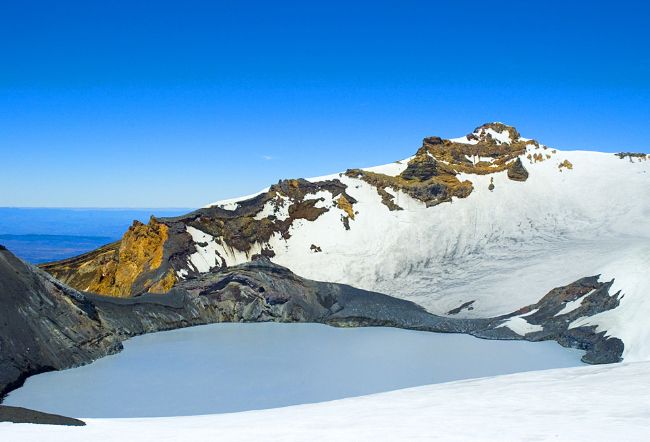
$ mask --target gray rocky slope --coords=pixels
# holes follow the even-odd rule
[[[621,340],[606,337],[591,327],[568,328],[575,318],[614,308],[619,304],[617,294],[609,295],[610,283],[599,282],[597,276],[584,278],[567,286],[552,290],[536,304],[504,316],[486,319],[460,319],[433,315],[414,303],[378,293],[358,289],[345,285],[307,280],[263,258],[238,266],[199,275],[181,282],[167,294],[147,294],[130,298],[115,298],[80,292],[70,288],[43,271],[20,260],[0,246],[0,397],[21,385],[28,376],[47,371],[63,369],[86,364],[106,355],[120,351],[124,340],[143,333],[217,322],[312,322],[338,326],[387,326],[438,332],[467,333],[483,338],[500,339],[555,340],[563,345],[587,350],[583,360],[590,363],[619,362],[623,347]],[[528,313],[527,323],[538,325],[537,331],[520,336],[502,325],[506,319]],[[567,303],[582,298],[582,304],[566,314],[560,314]]]

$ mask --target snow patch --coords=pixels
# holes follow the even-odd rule
[[[592,291],[581,297],[575,300],[567,302],[563,308],[563,309],[554,315],[556,317],[569,313],[579,308],[582,304],[583,300],[594,292],[594,290],[592,290]]]
[[[473,145],[478,144],[479,141],[475,139],[470,139],[466,136],[462,136],[464,137],[455,138],[451,138],[450,141],[457,143]]]
[[[289,197],[282,195],[278,194],[276,197],[266,202],[264,206],[261,211],[256,214],[254,218],[256,220],[261,220],[269,217],[270,216],[275,216],[278,220],[283,221],[289,218],[289,213],[288,209],[291,204]]]
[[[187,225],[186,230],[191,235],[195,245],[196,252],[189,256],[188,262],[197,272],[204,273],[209,271],[213,268],[221,265],[223,259],[228,267],[244,263],[249,261],[253,255],[261,253],[262,247],[260,244],[253,244],[250,250],[246,252],[240,251],[226,244],[222,238],[216,238],[211,235],[193,227]]]
[[[540,325],[530,323],[524,318],[535,313],[540,309],[535,309],[527,313],[507,319],[502,323],[495,328],[506,327],[521,336],[525,336],[526,334],[543,330],[543,327]]]
[[[364,168],[360,169],[369,172],[379,173],[390,176],[397,176],[401,174],[408,166],[408,162],[414,158],[413,156],[402,160],[389,164]]]
[[[221,200],[214,202],[203,207],[208,208],[212,207],[217,206],[225,210],[230,210],[232,211],[237,209],[239,205],[238,203],[255,197],[259,195],[268,191],[269,187],[253,194],[248,195],[240,197],[233,198]]]
[[[481,134],[488,134],[499,144],[509,144],[515,141],[511,139],[510,134],[507,129],[501,132],[498,132],[490,128],[482,129]]]

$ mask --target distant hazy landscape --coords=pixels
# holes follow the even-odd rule
[[[63,259],[84,253],[119,239],[135,219],[146,223],[151,215],[163,217],[187,213],[190,209],[91,209],[39,208],[0,208],[0,243],[11,250],[19,257],[34,264]]]

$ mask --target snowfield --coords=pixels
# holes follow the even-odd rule
[[[533,372],[433,385],[323,403],[240,413],[186,417],[138,419],[88,419],[86,427],[58,427],[0,423],[0,439],[15,441],[155,441],[365,441],[422,440],[462,441],[466,440],[525,441],[561,440],[566,441],[646,441],[650,432],[650,363],[622,363],[605,366],[594,366]]]

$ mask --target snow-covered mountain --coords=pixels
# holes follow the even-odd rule
[[[615,281],[610,293],[621,302],[616,308],[575,320],[570,326],[592,325],[625,343],[625,361],[650,359],[650,328],[644,325],[650,311],[650,276],[650,162],[645,154],[618,155],[583,151],[560,151],[521,136],[513,127],[491,122],[458,139],[444,140],[437,137],[426,138],[414,156],[386,165],[348,171],[316,178],[281,181],[255,195],[219,201],[182,217],[154,219],[147,225],[135,223],[121,241],[79,257],[46,265],[44,269],[77,289],[119,296],[166,291],[179,281],[198,274],[250,261],[257,255],[264,255],[306,278],[344,283],[414,301],[435,314],[469,318],[496,317],[536,303],[544,293],[587,276],[600,275],[601,282]],[[529,323],[523,314],[503,325],[520,334],[536,331],[539,325]],[[589,301],[586,294],[566,302],[564,314]]]

